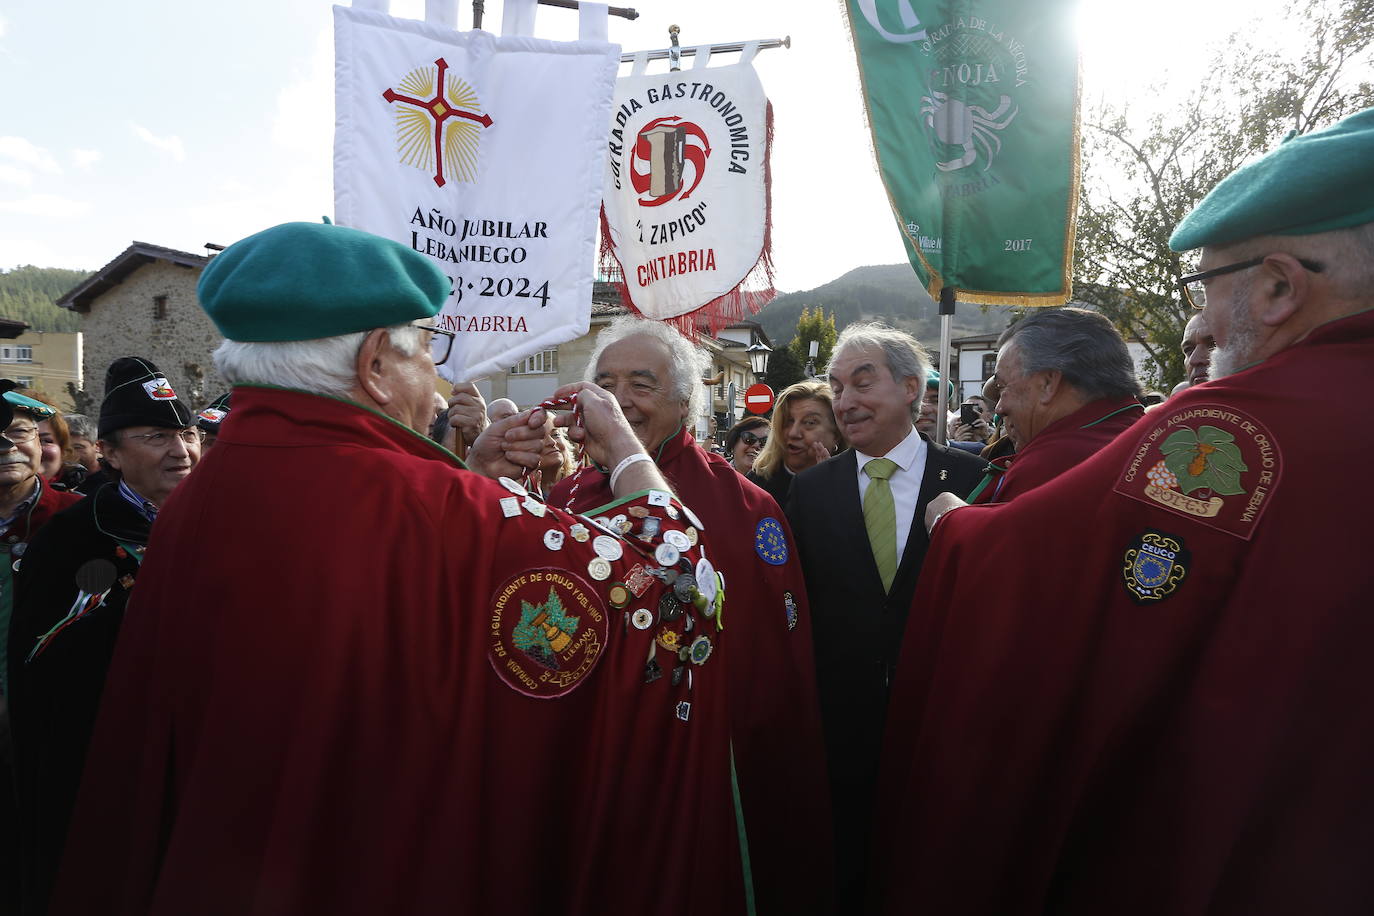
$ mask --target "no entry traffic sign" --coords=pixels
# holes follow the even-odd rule
[[[754,414],[765,414],[772,408],[775,398],[773,390],[764,383],[755,383],[746,390],[745,397],[745,409]]]

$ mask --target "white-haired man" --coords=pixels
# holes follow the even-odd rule
[[[938,445],[915,428],[930,374],[924,350],[910,335],[882,325],[865,323],[847,326],[837,340],[828,371],[835,415],[851,448],[795,477],[788,506],[813,610],[817,671],[836,830],[839,902],[846,909],[858,908],[864,897],[865,868],[877,762],[888,693],[906,616],[928,542],[919,520],[932,496],[949,490],[963,497],[978,483],[984,463],[972,454]]]
[[[727,617],[729,632],[748,648],[744,663],[731,663],[731,736],[754,885],[760,912],[824,912],[830,903],[830,821],[812,663],[811,632],[802,576],[785,517],[773,498],[737,473],[722,457],[703,450],[692,435],[700,405],[707,362],[703,353],[666,324],[628,316],[617,319],[599,335],[587,369],[588,380],[615,397],[636,436],[712,538],[710,560],[723,575],[732,611]],[[550,503],[584,512],[607,501],[608,467],[591,467],[561,482],[550,493]]]
[[[448,300],[449,282],[435,263],[405,246],[343,227],[297,223],[272,228],[233,245],[210,261],[199,282],[200,301],[227,339],[216,353],[217,368],[235,387],[216,447],[163,507],[111,668],[51,912],[132,914],[685,912],[745,912],[746,889],[730,781],[727,662],[736,647],[722,634],[718,583],[695,576],[674,619],[655,622],[650,612],[671,592],[644,567],[657,548],[698,563],[709,542],[688,545],[679,507],[610,396],[584,383],[560,390],[579,394],[587,453],[615,468],[616,507],[635,520],[622,538],[545,505],[516,482],[468,474],[453,455],[420,434],[434,418],[434,366],[452,340],[423,325]],[[530,411],[491,425],[472,447],[473,461],[491,473],[537,463],[544,411]],[[691,677],[645,683],[646,659],[676,666],[679,646],[688,650]]]
[[[1345,426],[1346,400],[1313,397],[1313,384],[1352,392],[1369,383],[1374,355],[1374,108],[1325,129],[1294,138],[1223,180],[1180,224],[1169,241],[1174,250],[1202,249],[1197,274],[1183,279],[1217,343],[1209,382],[1176,395],[1077,468],[1002,506],[956,508],[934,522],[931,563],[913,607],[884,748],[882,825],[877,830],[882,912],[1116,914],[1361,914],[1371,911],[1374,876],[1362,851],[1374,847],[1374,707],[1366,701],[1374,658],[1373,572],[1361,523],[1374,512],[1370,489],[1354,478],[1332,491],[1331,471],[1374,449],[1370,425]],[[1345,427],[1338,440],[1312,432]]]

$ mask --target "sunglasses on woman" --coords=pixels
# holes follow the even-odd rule
[[[740,439],[749,447],[759,446],[761,447],[767,443],[767,435],[760,436],[748,431],[745,431],[740,434]]]

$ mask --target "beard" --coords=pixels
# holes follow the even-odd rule
[[[1237,288],[1225,305],[1230,321],[1230,328],[1226,345],[1218,345],[1212,352],[1209,377],[1214,380],[1231,375],[1253,363],[1261,340],[1260,327],[1248,309],[1249,287],[1248,283],[1241,288]]]

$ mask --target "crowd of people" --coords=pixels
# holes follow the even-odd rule
[[[599,333],[583,381],[560,388],[545,407],[485,400],[472,382],[435,395],[435,365],[447,361],[454,333],[430,323],[449,295],[445,275],[408,247],[341,226],[291,223],[229,246],[204,269],[198,297],[225,339],[214,358],[233,390],[195,413],[152,362],[131,354],[109,366],[98,417],[70,414],[0,381],[0,688],[4,703],[4,910],[27,914],[544,913],[1363,913],[1374,907],[1371,714],[1363,703],[1371,629],[1362,539],[1339,528],[1368,502],[1355,485],[1334,505],[1311,485],[1335,455],[1318,429],[1342,407],[1309,398],[1313,379],[1353,388],[1369,376],[1374,317],[1374,109],[1293,141],[1223,181],[1176,229],[1173,247],[1202,253],[1181,294],[1197,311],[1179,342],[1189,375],[1169,399],[1148,405],[1122,337],[1102,315],[1074,307],[1032,311],[1000,336],[995,374],[935,430],[942,379],[911,335],[873,322],[844,327],[822,376],[782,390],[770,418],[751,417],[724,431],[719,452],[694,438],[708,360],[671,326],[626,315]]]

